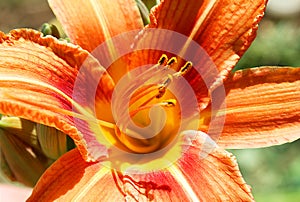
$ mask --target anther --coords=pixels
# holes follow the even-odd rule
[[[182,68],[181,67],[180,71],[183,76],[185,74],[192,68],[193,64],[193,63],[189,61],[190,62],[186,62]]]
[[[176,100],[174,99],[168,99],[170,100],[166,100],[162,102],[162,105],[166,107],[174,107],[176,104]]]
[[[189,61],[185,63],[185,65],[181,68],[179,72],[180,72],[182,76],[186,74],[191,68],[192,66],[192,62]]]
[[[158,61],[158,64],[161,65],[165,65],[165,64],[168,60],[168,59],[167,55],[163,54]]]
[[[173,76],[179,77],[177,76],[184,76],[189,70],[190,72],[190,70],[192,67],[192,62],[189,61],[185,63],[185,65],[180,68],[179,72],[175,73]]]
[[[168,60],[167,65],[168,66],[170,66],[176,63],[177,63],[177,61],[176,57],[172,57],[172,58]]]

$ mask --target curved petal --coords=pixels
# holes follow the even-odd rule
[[[263,67],[237,71],[225,84],[225,88],[229,91],[226,100],[226,118],[223,132],[218,143],[227,148],[248,148],[263,147],[280,144],[293,141],[300,137],[300,118],[299,114],[300,110],[300,68],[278,67]],[[222,114],[224,112],[218,112],[217,116]]]
[[[61,22],[68,36],[72,42],[91,52],[92,51],[103,42],[113,36],[132,30],[142,28],[143,26],[142,18],[140,16],[138,8],[134,0],[117,0],[113,1],[97,0],[89,0],[83,2],[79,0],[69,0],[65,1],[57,0],[48,0],[50,6],[60,22]]]
[[[267,2],[267,0],[253,0],[249,1],[237,0],[223,0],[217,1],[215,0],[214,3],[207,3],[205,10],[200,15],[190,36],[203,47],[211,57],[220,72],[219,78],[223,80],[229,73],[243,54],[249,47],[256,36],[256,31],[258,27],[258,24],[263,17]],[[207,9],[209,12],[205,13]]]
[[[256,35],[256,31],[258,23],[262,17],[266,6],[267,0],[259,0],[245,1],[239,0],[229,1],[231,0],[209,1],[205,0],[201,1],[177,1],[166,0],[161,2],[161,4],[153,9],[150,16],[151,21],[149,27],[168,29],[187,35],[197,42],[205,49],[217,66],[221,74],[227,74],[234,66],[240,57],[246,50],[254,39]]]
[[[236,159],[231,153],[227,152],[216,145],[206,134],[199,131],[188,131],[186,135],[190,135],[195,136],[185,155],[181,158],[177,164],[178,169],[174,170],[177,175],[177,180],[189,195],[191,199],[197,198],[201,201],[254,201],[252,196],[250,187],[245,182],[242,177],[237,164]],[[190,189],[195,191],[193,193],[189,193]]]
[[[147,32],[147,28],[154,28],[169,29],[183,34],[189,37],[199,44],[207,54],[203,55],[202,51],[196,51],[188,41],[183,45],[179,45],[177,41],[170,41],[171,39],[161,36],[158,37],[154,36],[150,43],[163,43],[166,47],[181,46],[176,49],[182,48],[180,54],[187,54],[192,58],[193,66],[192,70],[187,73],[185,77],[190,83],[197,95],[198,100],[200,104],[206,105],[209,89],[213,90],[216,86],[221,85],[224,80],[254,39],[256,35],[257,25],[263,15],[267,0],[256,0],[248,1],[236,0],[232,1],[226,0],[214,1],[178,1],[164,0],[156,7],[151,11],[150,18],[151,22],[141,35]],[[138,52],[131,57],[130,69],[147,64],[155,64],[164,52],[159,50],[144,50]],[[182,66],[182,62],[176,67],[179,68]],[[145,43],[140,35],[141,43]],[[211,61],[207,60],[208,56]]]
[[[53,200],[62,201],[79,200],[92,201],[119,201],[124,196],[119,191],[114,183],[114,180],[109,169],[105,167],[101,167],[100,163],[88,163],[83,160],[77,149],[74,149],[64,155],[49,168],[43,175],[38,182],[27,202],[40,200],[43,201],[55,201]]]
[[[192,0],[188,1],[172,0],[162,0],[159,5],[155,7],[151,10],[150,19],[150,24],[147,26],[150,28],[158,28],[167,29],[182,33],[182,34],[189,35],[191,30],[192,30],[197,19],[198,13],[206,2],[203,0]]]
[[[76,46],[59,41],[51,37],[47,37],[43,38],[39,32],[27,29],[14,30],[9,34],[0,33],[0,113],[8,115],[16,116],[49,126],[54,127],[72,137],[84,156],[88,159],[87,149],[95,138],[88,142],[83,140],[83,135],[79,132],[75,126],[73,116],[77,116],[82,117],[82,108],[90,102],[85,96],[84,89],[76,94],[79,104],[72,100],[74,83],[82,77],[77,78],[79,69],[84,62],[88,60],[87,66],[95,70],[105,72],[98,62],[88,55],[89,53]],[[99,103],[106,103],[110,100],[111,88],[113,84],[106,73],[100,83],[96,98]],[[91,81],[95,81],[92,74],[90,81],[86,81],[86,86]],[[73,112],[74,109],[78,110],[81,109],[81,112]],[[94,97],[88,99],[95,99]]]
[[[198,15],[199,11],[205,2],[202,0],[192,0],[188,1],[172,0],[164,0],[159,2],[160,4],[152,8],[150,14],[150,22],[145,29],[144,32],[141,32],[141,35],[146,35],[148,28],[153,28],[166,29],[183,34],[188,36],[194,25]],[[131,63],[129,69],[131,69],[142,65],[149,64],[156,64],[157,62],[164,52],[159,50],[144,50],[138,52],[131,57]],[[152,39],[145,42],[143,41],[143,37],[139,36],[137,43],[163,43],[167,46],[172,46],[174,43],[174,41],[170,41],[169,37],[159,36],[155,34]]]
[[[238,199],[242,201],[253,201],[249,188],[243,180],[239,171],[234,157],[230,154],[219,148],[213,147],[214,148],[211,152],[204,155],[203,150],[207,136],[197,132],[192,132],[196,137],[192,145],[178,163],[165,170],[143,174],[123,174],[105,167],[101,167],[100,163],[89,164],[83,161],[76,149],[66,154],[48,169],[39,181],[28,201],[35,201],[36,199],[59,200],[57,201],[79,200],[83,199],[89,201],[121,201],[125,200],[134,201],[201,201],[234,201]],[[202,156],[198,156],[201,152]]]

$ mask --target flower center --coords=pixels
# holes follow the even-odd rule
[[[119,142],[133,153],[151,153],[163,148],[171,142],[176,136],[180,129],[180,121],[182,117],[180,102],[169,87],[175,82],[177,78],[183,76],[192,66],[191,62],[188,62],[177,72],[169,68],[177,62],[175,57],[168,60],[166,55],[163,55],[158,62],[158,64],[141,71],[131,72],[130,76],[120,80],[121,83],[119,88],[115,89],[112,106],[113,106],[113,112],[116,123],[114,133]]]

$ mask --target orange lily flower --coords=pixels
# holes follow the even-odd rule
[[[8,35],[0,32],[0,113],[16,116],[55,128],[67,134],[74,139],[77,148],[65,154],[44,173],[35,187],[29,201],[78,200],[82,199],[90,201],[118,201],[122,200],[145,201],[225,201],[229,200],[254,201],[250,188],[243,180],[234,156],[222,148],[245,148],[264,147],[293,141],[299,138],[300,85],[300,69],[287,67],[264,67],[238,71],[231,75],[231,70],[255,38],[257,25],[263,15],[267,0],[235,1],[220,0],[206,1],[193,0],[189,1],[165,0],[151,11],[149,25],[144,27],[135,1],[131,0],[105,1],[106,0],[72,1],[49,0],[50,5],[74,45],[59,41],[52,37],[42,37],[39,32],[27,29],[12,30]],[[217,69],[217,75],[205,69],[200,75],[197,67],[211,65],[210,61],[186,62],[183,54],[174,59],[172,54],[162,50],[137,50],[119,57],[113,57],[120,50],[111,38],[138,29],[142,30],[132,42],[138,45],[143,44],[168,43],[168,39],[161,35],[165,42],[160,42],[156,35],[150,40],[146,36],[148,30],[157,29],[171,30],[193,40],[203,48]],[[157,136],[143,139],[128,134],[134,133],[128,126],[130,119],[141,128],[147,127],[152,121],[161,123],[161,117],[165,117],[165,124]],[[116,59],[107,70],[103,67],[104,60],[98,59],[107,57]],[[99,55],[98,46],[105,42],[109,54]],[[135,72],[135,68],[148,64],[155,64],[146,70]],[[210,125],[225,125],[219,137],[215,136],[220,128]],[[186,81],[191,88],[182,88],[180,83]],[[95,92],[87,92],[87,87],[95,88]],[[226,95],[226,110],[224,110],[224,100],[222,94]],[[185,113],[180,109],[191,109]],[[165,109],[165,114],[161,112],[161,107]],[[128,109],[129,119],[125,116]],[[182,49],[188,52],[188,46]],[[199,112],[202,116],[193,116]],[[178,41],[171,41],[172,45]]]

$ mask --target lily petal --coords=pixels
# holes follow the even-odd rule
[[[225,88],[229,91],[226,100],[226,119],[222,134],[218,142],[221,145],[227,148],[247,148],[264,147],[281,144],[299,139],[300,135],[300,119],[299,115],[300,109],[300,68],[278,67],[263,67],[237,71],[225,84]],[[225,112],[218,112],[217,116],[221,115]]]
[[[258,25],[264,14],[267,0],[253,0],[249,1],[235,0],[234,1],[228,0],[223,0],[217,1],[207,1],[203,10],[199,12],[199,17],[190,35],[196,42],[198,42],[207,53],[216,66],[219,73],[215,73],[208,78],[204,77],[207,86],[210,92],[220,85],[228,76],[233,68],[250,45],[256,36],[256,32]],[[186,77],[190,82],[194,89],[198,97],[204,97],[207,95],[203,91],[203,86],[198,82],[205,73],[195,74],[191,71]],[[207,66],[201,63],[193,65],[197,66]]]
[[[144,32],[146,32],[148,28],[152,28],[167,29],[184,34],[188,36],[193,27],[198,15],[199,11],[203,5],[204,1],[194,0],[187,1],[173,0],[164,0],[159,2],[160,4],[152,8],[150,14],[150,24],[145,28]],[[129,69],[130,69],[147,64],[156,64],[157,62],[164,52],[159,50],[144,50],[140,51],[132,56],[132,60]],[[154,35],[152,40],[139,42],[140,43],[165,43],[166,46],[171,45],[175,42],[173,41],[169,41],[168,37]],[[144,38],[140,37],[142,40]]]
[[[41,33],[33,30],[23,29],[19,30],[14,30],[9,34],[0,33],[0,98],[0,113],[20,117],[26,119],[45,125],[53,127],[72,137],[86,159],[88,155],[87,149],[89,144],[93,145],[93,140],[97,142],[95,137],[90,136],[87,142],[83,140],[83,135],[75,128],[73,116],[78,116],[82,115],[83,107],[89,107],[92,98],[86,98],[84,91],[86,89],[76,92],[77,100],[82,103],[77,103],[72,99],[74,91],[74,82],[80,79],[79,68],[88,60],[86,67],[93,69],[92,73],[96,71],[105,72],[105,69],[85,51],[79,47],[59,41],[52,37],[41,37]],[[112,81],[106,73],[100,81],[99,88],[96,94],[97,103],[109,103],[111,93]],[[91,75],[89,78],[92,82],[100,78],[95,78]],[[73,106],[77,110],[82,111],[77,113],[73,112]],[[84,84],[89,85],[88,80]]]
[[[185,192],[189,197],[191,199],[198,198],[198,201],[254,201],[251,193],[251,189],[244,181],[238,167],[235,157],[230,153],[217,146],[212,139],[210,139],[208,135],[199,131],[187,131],[187,135],[191,135],[195,137],[184,156],[181,158],[177,164],[178,169],[175,170],[177,181],[181,183],[181,187],[185,188]],[[194,190],[194,193],[190,193],[190,190]]]
[[[57,0],[48,0],[50,6],[60,22],[61,22],[67,35],[71,40],[74,43],[79,45],[90,52],[92,51],[103,42],[111,37],[131,30],[139,29],[143,27],[143,22],[136,4],[135,0],[117,0],[113,1],[97,0],[88,0],[83,2],[79,0],[69,0],[65,1]]]
[[[227,76],[243,54],[248,48],[250,46],[256,35],[256,31],[259,23],[263,16],[267,2],[267,0],[253,0],[249,1],[237,0],[232,1],[230,0],[222,0],[218,1],[214,0],[213,3],[207,3],[202,13],[200,10],[199,17],[191,34],[191,37],[201,45],[207,52],[216,65],[220,72],[221,79]],[[208,8],[209,12],[205,13]]]
[[[183,45],[181,53],[196,58],[193,62],[193,68],[185,76],[193,88],[197,96],[200,105],[206,106],[208,99],[209,90],[212,90],[223,83],[222,82],[227,76],[254,39],[256,35],[257,25],[263,16],[267,0],[256,0],[248,1],[236,0],[232,1],[226,0],[214,1],[195,1],[163,0],[158,6],[151,10],[150,19],[150,24],[144,29],[145,34],[148,28],[155,28],[168,29],[185,35],[196,42],[206,51],[207,55],[201,52],[189,52],[189,43]],[[130,69],[147,64],[155,64],[164,52],[157,50],[144,50],[138,52],[131,57]],[[177,41],[169,41],[173,39],[154,36],[150,43],[163,43],[166,47],[179,46]],[[180,68],[182,63],[176,67]],[[140,42],[144,44],[150,42]]]
[[[105,199],[108,201],[117,201],[123,198],[113,182],[114,181],[109,168],[101,167],[101,163],[88,163],[83,160],[78,150],[74,149],[64,155],[53,164],[43,175],[38,182],[33,191],[27,202],[39,200],[44,201],[44,200],[51,201],[57,200],[58,201],[82,200],[93,201],[102,201]]]
[[[201,0],[182,1],[178,0],[162,0],[158,6],[154,7],[151,11],[149,28],[156,28],[167,29],[182,33],[182,34],[189,35],[197,19],[198,13],[201,8],[205,3],[205,1]]]
[[[185,201],[224,201],[229,200],[253,201],[250,189],[245,183],[240,174],[235,158],[229,153],[219,148],[210,140],[210,144],[214,144],[214,146],[210,153],[203,153],[203,148],[207,140],[208,136],[200,132],[192,131],[191,133],[196,136],[188,150],[178,162],[165,170],[144,174],[138,173],[134,174],[122,173],[101,166],[100,163],[87,163],[82,160],[79,153],[76,149],[71,151],[64,155],[46,171],[38,183],[28,201],[43,200],[42,199],[64,201],[69,200],[112,201],[120,201],[124,200],[143,201],[151,200],[158,201],[168,201],[172,200]]]
[[[164,0],[156,7],[151,11],[150,18],[151,21],[149,25],[150,28],[156,28],[169,29],[187,35],[200,44],[212,58],[220,71],[230,71],[236,63],[240,57],[246,50],[254,39],[256,35],[257,24],[263,16],[267,0],[257,0],[247,1],[237,0],[231,1],[227,0],[215,1],[217,0],[209,1],[194,1]]]

